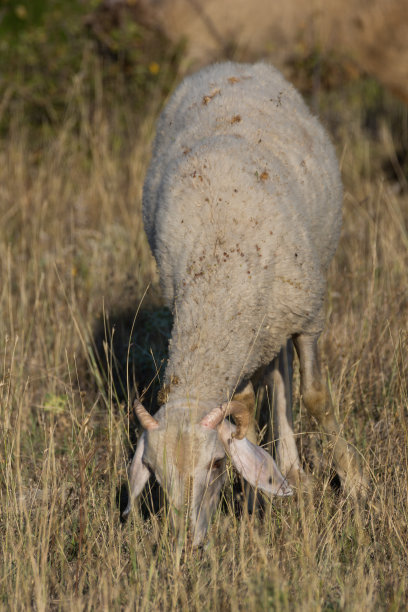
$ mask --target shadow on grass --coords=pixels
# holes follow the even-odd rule
[[[161,306],[147,305],[136,312],[128,310],[109,313],[99,317],[93,333],[93,343],[95,350],[95,356],[102,379],[106,385],[106,391],[112,393],[117,404],[132,402],[137,395],[143,396],[143,404],[153,414],[157,409],[157,393],[162,385],[168,352],[168,342],[170,337],[172,325],[172,315],[168,309]]]
[[[152,415],[158,410],[157,395],[162,385],[167,358],[169,341],[172,325],[172,315],[168,309],[159,304],[151,303],[141,308],[136,314],[130,310],[119,310],[105,313],[98,318],[93,331],[94,355],[100,383],[106,395],[112,394],[115,404],[123,406],[126,411],[129,403],[130,407],[138,394],[143,397],[143,404]],[[145,519],[159,511],[163,503],[163,496],[155,479],[151,478],[146,488],[148,494],[141,497],[141,512]],[[132,458],[137,442],[137,431],[140,427],[131,408],[128,420],[131,446],[128,458]],[[127,483],[122,483],[117,489],[116,500],[121,517],[128,501],[128,490]]]

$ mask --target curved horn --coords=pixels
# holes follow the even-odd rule
[[[239,440],[245,437],[252,419],[252,412],[247,404],[242,403],[238,401],[232,400],[229,405],[230,407],[227,413],[232,415],[236,424],[236,431],[234,437]]]
[[[134,401],[133,407],[140,423],[145,430],[150,430],[158,428],[159,424],[157,420],[152,416],[148,412],[141,403],[137,400]]]
[[[200,422],[200,425],[207,428],[215,429],[219,425],[226,415],[226,413],[222,406],[218,406],[214,408],[208,413],[203,418]]]
[[[236,423],[236,431],[233,437],[240,439],[244,438],[248,430],[252,416],[252,411],[247,404],[233,400],[213,409],[201,420],[200,424],[205,427],[215,429],[227,415],[231,415],[234,419]]]

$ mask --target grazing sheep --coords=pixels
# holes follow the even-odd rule
[[[342,188],[334,150],[322,126],[309,112],[299,94],[275,68],[263,63],[252,65],[227,62],[211,66],[184,80],[173,95],[158,120],[152,160],[147,174],[143,196],[143,213],[146,232],[159,268],[163,295],[175,315],[165,376],[166,392],[165,403],[153,418],[138,401],[135,408],[143,429],[130,470],[130,499],[126,514],[152,471],[170,499],[172,521],[180,535],[188,520],[194,546],[203,540],[225,478],[225,454],[248,482],[269,494],[287,495],[303,473],[293,437],[289,405],[288,376],[284,376],[283,354],[291,367],[290,350],[276,356],[291,338],[300,360],[301,392],[305,406],[332,439],[335,466],[343,482],[353,488],[362,483],[356,457],[341,437],[339,425],[327,400],[319,369],[317,340],[322,328],[327,269],[337,245],[341,222]],[[256,445],[251,426],[254,397],[250,377],[265,366],[268,383],[275,388],[276,421],[280,436],[277,455],[284,477],[269,454]],[[232,414],[236,427],[224,418]]]

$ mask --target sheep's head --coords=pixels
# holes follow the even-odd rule
[[[227,404],[212,409],[199,422],[192,422],[190,410],[184,410],[180,419],[180,411],[174,412],[170,409],[164,413],[165,417],[157,420],[149,414],[141,404],[137,403],[135,409],[144,431],[139,441],[129,474],[130,488],[130,500],[124,514],[128,514],[132,502],[141,492],[150,474],[153,473],[164,491],[168,500],[171,522],[180,539],[184,541],[185,533],[191,534],[193,547],[199,545],[205,536],[212,515],[217,505],[225,476],[226,455],[230,456],[234,466],[248,482],[271,495],[287,495],[291,493],[291,489],[279,471],[272,457],[260,447],[250,442],[245,436],[251,417],[247,405],[237,401],[232,401]],[[229,413],[236,420],[236,427],[224,419]]]

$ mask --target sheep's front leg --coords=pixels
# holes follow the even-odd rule
[[[286,346],[282,348],[279,354],[271,363],[266,374],[266,381],[269,387],[272,402],[275,445],[277,462],[282,473],[292,485],[297,486],[300,480],[305,484],[309,484],[308,479],[302,468],[297,449],[293,430],[292,397],[293,353],[293,345],[290,339]]]
[[[317,421],[323,430],[330,438],[333,445],[333,457],[335,467],[345,489],[350,492],[365,491],[366,484],[360,469],[358,458],[355,452],[347,443],[342,436],[342,432],[331,405],[327,399],[326,387],[322,380],[317,343],[318,335],[301,334],[293,338],[300,362],[301,390],[303,402],[307,410]]]

